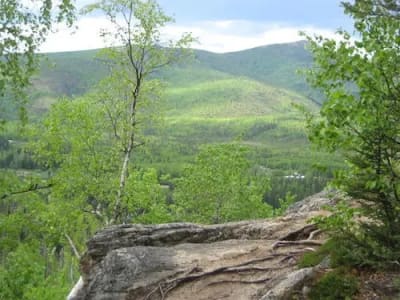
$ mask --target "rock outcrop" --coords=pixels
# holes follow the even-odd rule
[[[189,223],[180,223],[156,225],[126,225],[112,226],[97,233],[88,243],[88,249],[81,261],[81,279],[69,296],[68,300],[126,300],[141,299],[145,300],[168,299],[182,300],[187,299],[284,299],[306,280],[315,275],[315,270],[311,268],[299,270],[296,263],[298,258],[307,251],[312,251],[322,243],[322,238],[317,236],[316,226],[307,222],[311,217],[321,213],[322,206],[332,204],[332,200],[323,192],[295,204],[285,216],[279,218],[203,226]]]

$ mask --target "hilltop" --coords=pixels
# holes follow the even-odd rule
[[[259,47],[242,51],[220,54],[199,50],[194,50],[194,59],[189,62],[168,69],[160,74],[168,83],[173,88],[190,86],[196,84],[215,81],[221,79],[244,78],[256,81],[274,88],[285,89],[307,97],[311,92],[303,78],[297,74],[297,70],[309,67],[312,62],[311,56],[305,48],[306,42],[297,42],[295,43],[274,45]],[[89,91],[107,72],[106,68],[96,56],[99,50],[86,50],[86,51],[55,53],[46,54],[41,66],[40,72],[33,81],[35,93],[32,97],[40,104],[35,106],[38,110],[42,105],[46,106],[46,101],[42,100],[62,96],[79,96]],[[225,90],[229,89],[228,85]]]
[[[272,179],[271,189],[266,196],[269,202],[274,204],[289,191],[296,195],[298,199],[319,191],[324,186],[331,171],[337,164],[336,159],[311,150],[304,127],[304,117],[298,109],[298,105],[310,111],[318,111],[320,104],[308,97],[313,92],[307,86],[303,77],[297,74],[297,70],[311,66],[312,59],[306,48],[306,41],[293,43],[265,46],[236,52],[220,54],[199,50],[193,50],[193,58],[168,68],[157,74],[166,84],[164,102],[161,109],[165,118],[163,124],[156,131],[148,132],[151,143],[147,145],[148,150],[138,153],[136,157],[137,163],[143,166],[156,168],[161,174],[169,174],[173,177],[179,177],[185,165],[192,162],[200,147],[205,144],[238,142],[250,148],[249,158],[256,171],[267,172]],[[30,94],[31,99],[29,108],[31,120],[39,119],[60,97],[75,98],[91,91],[98,81],[107,76],[107,69],[97,55],[100,50],[88,50],[75,52],[53,53],[44,55],[39,73],[35,76]],[[304,180],[288,180],[284,177],[295,173],[302,175]],[[312,168],[316,165],[322,166],[324,171],[316,171]]]

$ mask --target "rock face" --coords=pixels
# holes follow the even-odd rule
[[[70,300],[126,300],[141,299],[145,300],[168,299],[182,300],[187,299],[264,299],[285,299],[298,286],[315,273],[313,269],[298,270],[296,263],[299,256],[308,251],[312,251],[321,244],[322,240],[316,240],[315,234],[316,226],[306,223],[309,218],[321,213],[321,206],[333,204],[326,194],[321,193],[297,203],[285,216],[273,219],[249,221],[204,226],[188,223],[179,223],[156,225],[122,225],[110,227],[99,232],[88,242],[88,249],[81,261],[81,278],[68,298]]]

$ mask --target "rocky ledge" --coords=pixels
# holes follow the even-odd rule
[[[323,213],[322,206],[333,204],[335,200],[330,198],[326,193],[320,193],[295,204],[285,216],[271,219],[238,222],[204,226],[188,223],[179,223],[156,225],[140,225],[136,224],[113,226],[98,232],[88,243],[88,249],[81,261],[81,278],[69,295],[67,300],[117,300],[204,299],[284,299],[294,292],[301,289],[302,284],[316,273],[315,268],[297,269],[297,259],[307,251],[314,251],[323,241],[316,226],[307,222],[311,217]]]

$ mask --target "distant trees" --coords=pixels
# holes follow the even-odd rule
[[[186,169],[182,178],[177,182],[174,194],[175,208],[178,220],[190,221],[204,223],[222,223],[228,221],[267,217],[272,215],[272,207],[267,204],[263,203],[263,194],[269,187],[269,179],[265,176],[252,176],[250,173],[250,166],[248,161],[245,156],[246,148],[242,146],[233,144],[224,144],[220,145],[207,146],[202,149],[198,155],[194,164]]]
[[[352,260],[361,263],[368,261],[383,262],[398,261],[400,245],[400,220],[399,216],[400,206],[400,81],[398,69],[400,69],[400,6],[398,1],[357,0],[344,4],[345,10],[354,20],[354,24],[357,35],[355,40],[348,32],[340,31],[342,40],[338,42],[320,37],[309,38],[310,48],[314,56],[315,66],[308,74],[308,80],[313,86],[322,90],[327,99],[318,118],[311,118],[309,123],[310,137],[314,142],[332,151],[340,151],[346,158],[347,168],[336,177],[336,184],[351,196],[361,199],[362,207],[361,213],[368,218],[369,222],[363,222],[360,230],[346,231],[350,252],[357,253],[364,259]]]

